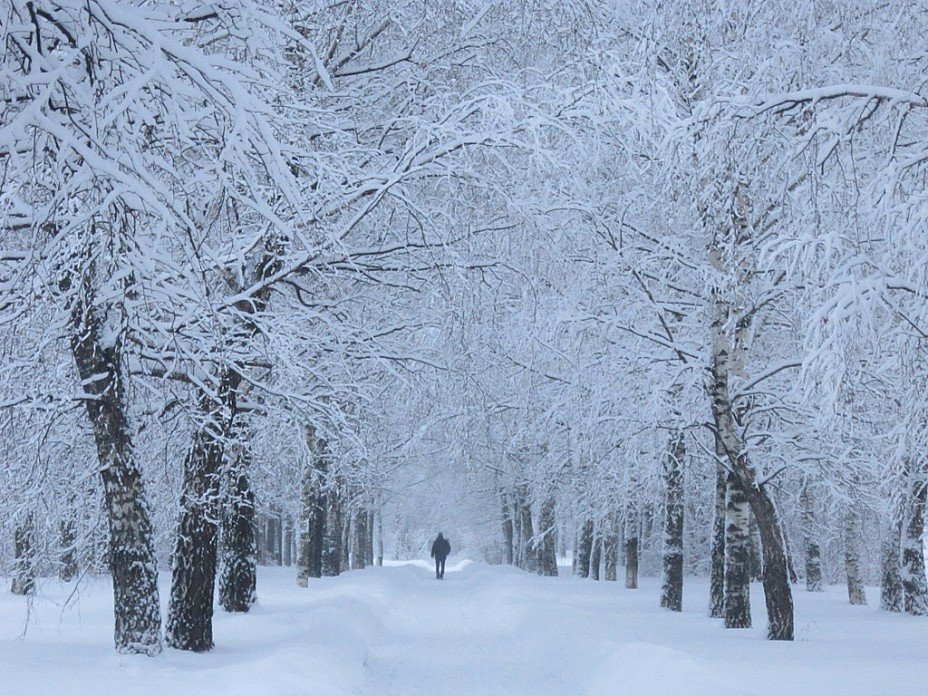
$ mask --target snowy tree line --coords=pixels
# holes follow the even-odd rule
[[[711,576],[710,614],[732,628],[750,626],[750,581],[762,580],[770,639],[793,639],[793,586],[802,577],[809,592],[846,578],[851,603],[866,602],[863,585],[879,580],[886,610],[928,613],[924,557],[928,233],[925,224],[925,11],[909,3],[698,2],[694,3],[290,2],[151,3],[109,0],[10,1],[0,17],[3,57],[0,85],[0,247],[2,554],[18,593],[34,592],[36,574],[107,572],[113,577],[117,650],[153,654],[163,645],[198,651],[211,649],[214,596],[227,611],[247,611],[256,598],[256,562],[296,563],[298,582],[382,561],[386,545],[399,555],[419,552],[434,521],[409,510],[451,496],[467,516],[470,549],[544,575],[558,573],[557,557],[571,551],[577,576],[636,584],[639,567],[663,573],[662,606],[680,612],[686,574]],[[172,571],[167,626],[161,627],[157,567]]]

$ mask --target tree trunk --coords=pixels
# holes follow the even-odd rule
[[[599,534],[595,534],[593,543],[590,566],[590,579],[597,581],[600,581],[600,570],[602,558],[602,539]]]
[[[283,556],[282,561],[283,565],[289,567],[293,565],[293,548],[294,538],[292,520],[290,515],[284,516],[283,531]]]
[[[638,589],[639,556],[640,544],[640,522],[637,511],[634,505],[629,505],[624,527],[625,533],[624,553],[625,557],[625,587],[629,589]]]
[[[529,572],[537,572],[538,568],[538,563],[537,554],[534,537],[534,531],[530,505],[527,499],[527,495],[523,492],[520,496],[518,507],[519,508],[521,537],[521,550],[520,555],[521,563],[520,567]]]
[[[860,553],[859,549],[861,529],[861,521],[859,512],[853,500],[846,509],[845,514],[844,555],[849,602],[853,605],[863,605],[867,604],[860,564]]]
[[[902,612],[904,602],[902,580],[900,569],[901,563],[901,520],[897,518],[897,510],[892,510],[890,522],[884,530],[884,537],[881,543],[881,608],[886,611],[897,612]]]
[[[351,560],[351,544],[354,532],[354,521],[352,515],[349,513],[350,507],[343,513],[343,522],[341,540],[341,568],[348,570],[352,569]]]
[[[367,510],[367,534],[365,540],[366,562],[368,566],[374,565],[374,538],[375,514],[373,510]]]
[[[505,563],[511,566],[514,562],[514,532],[513,519],[509,503],[508,496],[503,492],[500,493],[501,505],[501,515]]]
[[[749,524],[748,529],[748,562],[750,581],[762,581],[763,569],[758,544],[758,538],[759,534],[757,521],[752,511],[748,519]]]
[[[246,445],[235,446],[229,470],[225,478],[221,522],[220,568],[218,590],[218,602],[226,612],[247,612],[256,601],[256,576],[257,548],[255,534],[255,519],[254,496],[248,477],[249,462]]]
[[[724,610],[725,628],[750,628],[752,624],[750,601],[750,577],[748,544],[749,522],[749,504],[737,476],[733,473],[728,473],[726,479],[726,495],[725,558],[725,587]]]
[[[639,545],[639,540],[636,531],[636,536],[628,537],[625,544],[626,554],[626,570],[625,587],[631,589],[637,589],[638,585],[638,567],[639,561],[638,557]]]
[[[821,554],[820,547],[816,540],[816,525],[814,503],[809,483],[805,483],[800,495],[801,522],[805,552],[805,565],[806,587],[809,592],[823,592],[822,579]]]
[[[682,611],[683,577],[684,484],[683,464],[685,453],[685,440],[682,432],[677,432],[672,436],[670,446],[664,464],[665,502],[665,521],[662,557],[663,575],[661,606],[674,611]]]
[[[376,566],[383,567],[384,553],[383,520],[383,509],[382,496],[378,507],[376,517],[376,555],[375,562]]]
[[[617,581],[617,573],[618,537],[614,516],[610,516],[605,523],[605,528],[603,536],[603,554],[604,576],[604,581]]]
[[[544,576],[558,576],[557,557],[556,514],[556,505],[554,497],[547,497],[542,504],[539,513],[539,531],[540,541],[537,546],[538,552],[538,573]]]
[[[79,569],[77,557],[76,542],[76,522],[69,508],[66,519],[62,520],[59,525],[60,550],[59,579],[64,582],[68,582],[78,575]]]
[[[266,533],[265,538],[267,546],[267,556],[269,565],[281,566],[282,562],[281,551],[282,551],[281,534],[282,530],[281,517],[273,506],[266,518]]]
[[[576,574],[582,578],[588,578],[589,574],[593,543],[593,521],[589,519],[584,521],[580,531],[577,557]]]
[[[23,521],[15,527],[14,536],[14,554],[15,558],[13,566],[11,592],[17,595],[31,595],[35,593],[36,585],[36,545],[34,515],[30,512]]]
[[[212,625],[215,580],[216,576],[219,509],[219,484],[224,451],[223,443],[231,433],[230,414],[221,406],[212,406],[203,395],[203,409],[207,416],[195,435],[193,445],[185,459],[180,518],[174,545],[170,604],[165,638],[168,645],[177,649],[200,652],[213,648]],[[227,389],[229,384],[226,376],[223,387]]]
[[[910,479],[909,494],[906,507],[907,514],[902,536],[902,559],[901,574],[904,597],[904,612],[913,615],[928,615],[928,583],[926,577],[923,536],[924,526],[924,511],[928,487],[923,473],[910,466]]]
[[[725,618],[725,570],[726,504],[727,477],[725,469],[721,462],[725,452],[716,446],[717,453],[720,458],[716,465],[715,495],[714,514],[710,553],[710,593],[709,616],[713,618]]]
[[[321,561],[323,575],[329,577],[338,575],[345,566],[342,561],[343,539],[343,528],[342,501],[337,483],[326,492],[325,500],[326,506],[324,540]]]
[[[754,470],[745,451],[740,424],[736,421],[733,403],[729,391],[729,373],[734,368],[730,355],[732,348],[727,328],[732,314],[730,304],[714,291],[711,324],[712,378],[708,388],[712,413],[716,428],[717,446],[721,448],[737,489],[734,498],[735,507],[747,508],[741,504],[746,498],[759,529],[762,544],[765,602],[768,616],[767,637],[772,640],[793,640],[793,607],[784,537],[773,501],[763,487],[757,484]],[[730,557],[748,563],[747,535],[749,519],[744,519],[739,510],[738,533],[726,537],[726,566]],[[735,324],[734,347],[738,359],[737,368],[743,366],[748,322],[739,321]],[[749,611],[748,596],[746,591],[742,596],[732,596],[733,609],[740,609],[741,617],[732,617],[735,624],[751,619],[743,613]],[[726,626],[730,627],[728,600],[726,596]],[[731,540],[743,547],[736,550],[728,548]]]
[[[760,534],[762,554],[763,582],[767,615],[767,639],[772,640],[794,640],[794,614],[788,569],[789,565],[784,535],[774,503],[765,489],[756,487],[749,490],[749,500]]]
[[[299,586],[307,587],[309,577],[320,578],[323,573],[323,550],[325,545],[326,525],[326,505],[325,478],[327,467],[326,447],[325,442],[317,438],[314,426],[306,426],[306,437],[309,454],[309,459],[303,472],[298,538],[298,570],[297,581]]]
[[[119,342],[103,344],[101,320],[95,313],[90,277],[92,272],[83,277],[70,313],[70,345],[85,397],[83,401],[92,427],[103,485],[109,526],[109,565],[113,583],[115,623],[114,640],[117,652],[157,655],[161,649],[161,623],[156,561],[151,524],[142,476],[135,462],[124,398]],[[60,285],[63,291],[71,290],[72,278],[67,276]]]
[[[266,522],[263,515],[256,515],[255,522],[255,531],[257,552],[256,556],[258,565],[268,565],[266,547]]]
[[[366,511],[362,509],[357,509],[353,516],[353,529],[351,553],[351,569],[362,569],[366,567],[365,561],[366,557],[365,545],[367,537],[367,515]]]
[[[578,573],[578,557],[580,542],[580,535],[579,530],[575,527],[573,531],[573,546],[571,552],[571,556],[572,568],[571,572],[575,577]]]

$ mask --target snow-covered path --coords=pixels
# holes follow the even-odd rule
[[[888,615],[872,607],[850,607],[840,586],[816,596],[797,591],[797,642],[771,643],[763,640],[763,628],[730,632],[705,616],[706,582],[688,579],[684,614],[674,615],[657,608],[657,581],[645,578],[641,590],[631,592],[618,584],[565,578],[540,578],[511,569],[464,563],[450,567],[444,581],[436,581],[425,563],[364,570],[312,582],[308,590],[295,587],[293,570],[261,568],[259,578],[260,604],[248,615],[216,614],[216,650],[203,656],[169,650],[153,659],[113,654],[108,584],[100,579],[80,588],[75,602],[62,612],[61,605],[73,588],[48,580],[32,606],[26,638],[20,638],[26,614],[23,598],[0,594],[0,694],[271,694],[275,695],[398,694],[636,694],[925,694],[924,664],[928,649],[928,620]],[[756,623],[763,624],[762,595],[759,586],[753,594]]]

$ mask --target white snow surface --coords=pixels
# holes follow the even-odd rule
[[[765,641],[762,588],[751,588],[756,628],[730,631],[705,615],[708,588],[705,580],[687,578],[684,613],[675,615],[658,607],[659,580],[645,577],[639,590],[626,590],[621,583],[534,576],[515,569],[461,561],[449,564],[444,581],[437,581],[428,564],[422,561],[346,573],[340,577],[311,580],[308,589],[297,588],[293,568],[259,568],[259,604],[247,615],[230,615],[217,610],[214,631],[216,649],[204,655],[167,649],[156,658],[115,654],[112,645],[111,589],[106,578],[85,579],[67,605],[75,585],[44,579],[32,601],[3,592],[0,603],[0,694],[116,694],[247,695],[528,694],[714,694],[926,694],[925,657],[928,652],[928,620],[880,612],[876,589],[868,588],[871,606],[851,607],[839,585],[814,595],[795,588],[797,640],[791,643]],[[168,574],[161,573],[162,598],[167,597]]]

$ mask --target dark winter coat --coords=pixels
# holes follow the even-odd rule
[[[444,559],[449,555],[451,550],[450,543],[440,533],[433,543],[431,549],[431,555],[433,558]]]

